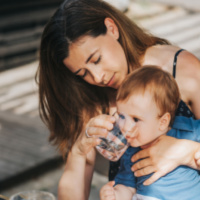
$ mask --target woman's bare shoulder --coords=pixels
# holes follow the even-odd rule
[[[200,60],[193,54],[187,51],[182,51],[178,58],[178,64],[177,68],[183,73],[187,76],[191,77],[195,79],[199,79],[200,77]]]
[[[200,61],[196,56],[191,53],[187,51],[182,51],[178,59],[177,68],[177,80],[180,90],[181,90],[185,91],[183,92],[187,101],[190,106],[196,117],[196,118],[200,118],[200,70]]]
[[[180,48],[176,46],[170,45],[157,45],[150,47],[146,50],[143,60],[142,65],[148,65],[150,64],[159,66],[165,70],[171,72],[172,69],[174,56],[175,54]]]

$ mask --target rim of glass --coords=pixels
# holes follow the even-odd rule
[[[11,197],[7,199],[11,200],[16,196],[20,196],[21,194],[25,194],[24,195],[29,193],[33,194],[35,194],[33,193],[38,194],[36,193],[41,194],[39,193],[51,196],[53,200],[56,200],[55,196],[50,192],[46,191],[36,190],[23,190],[25,191],[21,191],[14,194],[10,196]],[[23,199],[23,196],[22,197]]]

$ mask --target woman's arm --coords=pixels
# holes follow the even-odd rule
[[[85,157],[81,155],[79,155],[72,151],[68,156],[68,157],[64,171],[64,172],[60,180],[58,188],[58,199],[61,200],[84,200],[88,199],[89,195],[90,187],[94,168],[95,158],[96,154],[94,149],[89,154],[89,160]]]
[[[181,165],[185,165],[193,168],[198,169],[199,167],[195,159],[195,153],[200,150],[200,144],[197,142],[192,141],[183,139],[178,139],[168,136],[164,136],[164,135],[160,137],[159,137],[155,143],[147,148],[142,150],[137,153],[132,157],[132,161],[134,162],[140,159],[143,159],[132,166],[132,171],[136,172],[135,173],[135,176],[141,176],[149,174],[154,172],[154,173],[149,179],[144,182],[145,186],[151,184],[163,176],[170,172],[176,168]]]
[[[59,182],[58,189],[58,200],[87,200],[89,196],[90,187],[94,168],[96,153],[94,148],[100,141],[97,136],[101,136],[103,137],[107,135],[108,131],[112,129],[115,118],[111,116],[107,115],[100,115],[95,117],[90,120],[77,140],[73,146],[71,151],[68,156],[64,172]],[[92,137],[88,137],[84,134],[87,127],[87,133]]]

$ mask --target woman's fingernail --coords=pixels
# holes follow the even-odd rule
[[[112,116],[111,119],[112,122],[115,122],[116,118],[115,120],[115,117]]]
[[[107,134],[105,133],[107,133],[107,129],[103,129],[103,133]]]
[[[135,170],[133,166],[131,169],[134,173],[134,169]]]
[[[200,151],[199,151],[195,153],[195,159],[199,159],[200,157]]]
[[[96,140],[96,145],[99,145],[100,144],[102,140],[98,138]]]
[[[137,178],[138,173],[136,172],[134,174]]]
[[[109,129],[112,129],[113,128],[113,124],[111,122],[108,126]]]
[[[143,185],[147,186],[148,184],[149,183],[145,181],[143,184]]]

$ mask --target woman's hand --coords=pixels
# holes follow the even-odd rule
[[[135,176],[139,177],[142,176],[147,175],[154,172],[154,174],[148,179],[144,182],[144,185],[150,185],[161,177],[172,171],[180,165],[186,165],[197,169],[197,163],[195,162],[194,155],[200,148],[200,144],[196,142],[188,140],[181,139],[177,139],[169,136],[163,135],[158,138],[153,144],[144,149],[143,149],[133,156],[131,160],[134,162],[140,159],[142,159],[132,166],[132,171],[136,172],[135,173]]]
[[[96,145],[100,143],[100,141],[99,136],[104,137],[106,137],[109,130],[110,130],[113,128],[113,124],[115,121],[115,117],[108,115],[103,114],[99,115],[90,119],[88,123],[86,125],[72,149],[72,153],[75,152],[80,155],[82,156],[86,156]],[[87,130],[87,134],[86,136],[86,132]]]
[[[195,154],[195,160],[198,170],[200,170],[200,151],[197,151]]]

